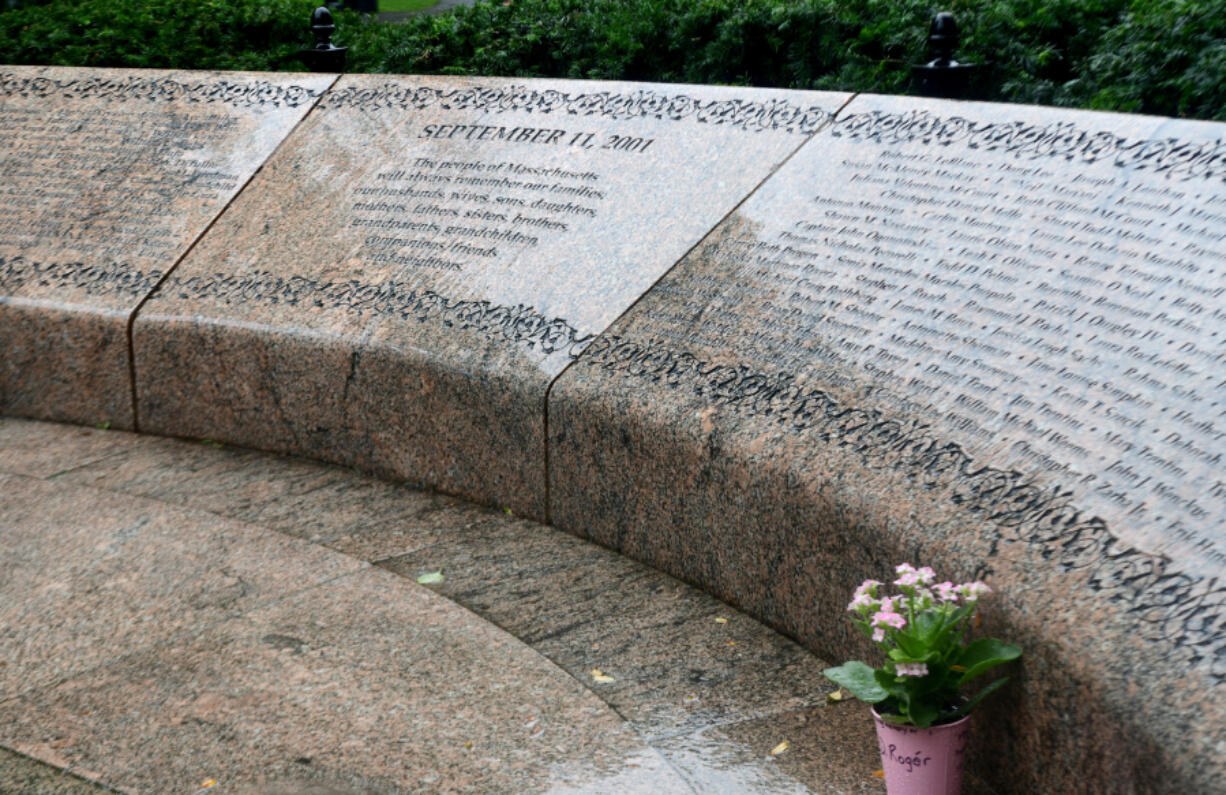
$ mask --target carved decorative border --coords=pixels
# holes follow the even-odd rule
[[[438,293],[391,281],[369,284],[357,280],[321,281],[300,276],[281,276],[265,271],[242,276],[214,274],[184,278],[173,274],[152,301],[172,295],[182,299],[211,299],[227,304],[249,302],[338,309],[357,314],[389,316],[433,322],[449,328],[477,331],[493,341],[506,342],[538,350],[548,355],[560,352],[573,360],[594,337],[583,335],[565,319],[546,317],[533,307],[522,304],[502,305],[482,300],[451,299]]]
[[[246,276],[215,274],[185,278],[172,275],[151,301],[174,295],[183,299],[213,299],[227,304],[252,302],[334,308],[353,313],[408,318],[464,330],[475,330],[489,338],[539,350],[547,355],[560,352],[573,361],[594,338],[592,334],[585,335],[563,318],[549,318],[527,304],[502,305],[482,300],[451,299],[432,290],[419,290],[393,280],[370,285],[356,280],[324,282],[299,276],[282,277],[263,270]],[[36,262],[20,256],[0,258],[0,290],[13,290],[31,281],[42,286],[79,289],[90,295],[116,294],[142,298],[155,288],[164,275],[159,269],[145,272],[119,262],[95,265],[78,262]]]
[[[320,96],[325,92],[298,85],[280,86],[267,81],[239,82],[221,78],[191,82],[186,82],[167,77],[128,76],[121,78],[92,77],[61,80],[44,76],[29,77],[9,72],[0,73],[0,96],[43,97],[58,95],[78,100],[95,99],[114,102],[138,101],[159,102],[222,103],[238,107],[273,106],[298,107]]]
[[[831,136],[890,145],[913,143],[948,147],[955,144],[986,152],[1003,152],[1030,159],[1051,158],[1090,164],[1105,160],[1120,168],[1149,171],[1178,179],[1226,177],[1226,140],[1187,142],[1175,138],[1130,140],[1110,132],[1084,130],[1069,122],[1030,124],[1023,121],[997,122],[978,122],[960,117],[939,117],[923,109],[901,113],[875,111],[842,115],[831,124]]]
[[[513,85],[502,87],[482,86],[448,89],[417,85],[404,85],[389,82],[374,87],[346,86],[329,91],[320,105],[324,110],[351,107],[366,110],[398,109],[419,111],[433,106],[446,110],[493,113],[520,112],[606,118],[613,120],[651,119],[673,121],[693,120],[699,123],[730,126],[754,132],[773,131],[810,135],[832,116],[830,112],[815,105],[801,106],[782,98],[767,100],[719,99],[704,100],[684,93],[671,94],[642,88],[628,93],[604,92],[570,92]]]
[[[114,294],[133,297],[143,297],[153,289],[163,276],[163,272],[158,270],[144,272],[124,263],[87,264],[82,262],[38,262],[19,255],[6,258],[0,256],[0,290],[12,290],[31,282],[46,287],[71,288],[82,290],[91,295]]]
[[[639,342],[612,334],[593,340],[579,364],[647,380],[671,389],[683,389],[711,405],[727,407],[745,416],[768,419],[796,431],[810,433],[826,443],[855,452],[868,467],[896,470],[926,490],[943,491],[951,503],[990,522],[991,555],[1001,543],[1022,543],[1064,572],[1083,570],[1089,573],[1088,587],[1133,617],[1140,635],[1152,641],[1162,641],[1182,651],[1192,665],[1204,663],[1212,680],[1226,684],[1226,585],[1216,578],[1194,577],[1171,569],[1170,558],[1141,551],[1111,533],[1106,522],[1073,505],[1073,492],[1058,485],[1042,485],[1019,471],[1002,469],[979,463],[960,445],[942,438],[930,424],[892,417],[879,410],[845,404],[822,389],[799,384],[794,374],[761,372],[745,365],[715,363],[651,340]]]

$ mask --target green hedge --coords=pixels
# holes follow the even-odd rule
[[[302,67],[287,59],[304,44],[310,13],[318,3],[307,0],[53,0],[49,3],[0,12],[0,62],[15,64],[56,64],[60,65],[248,70],[271,70]]]
[[[348,12],[338,13],[338,43],[351,46],[350,71],[538,76],[732,84],[895,93],[907,90],[909,64],[927,59],[925,36],[932,13],[943,8],[954,11],[965,35],[960,58],[990,64],[983,83],[986,99],[1085,107],[1226,120],[1226,0],[952,0],[941,6],[914,0],[484,0],[476,6],[388,25]],[[55,0],[0,12],[0,62],[228,69],[295,69],[294,52],[307,42],[306,22],[316,0]]]

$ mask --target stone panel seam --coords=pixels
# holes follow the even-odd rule
[[[831,125],[836,123],[841,113],[859,94],[854,92],[837,108],[830,114],[760,180],[740,198],[728,212],[720,218],[688,249],[597,335],[591,339],[590,344],[598,343],[607,332],[631,313],[648,293],[668,277],[676,267],[694,252],[702,242],[739,210],[747,201],[800,151]],[[583,355],[583,351],[573,357],[550,381],[546,388],[543,405],[544,456],[543,454],[545,505],[543,523],[553,526],[551,493],[549,408],[554,385]]]
[[[254,169],[250,176],[191,242],[184,251],[162,274],[129,315],[126,323],[128,371],[132,410],[132,427],[134,432],[140,432],[140,422],[134,342],[134,331],[136,320],[147,302],[153,297],[176,269],[208,234],[216,223],[220,220],[263,170],[265,165],[277,156],[286,143],[307,120],[340,79],[341,75],[333,75],[331,82],[314,98],[307,111],[280,140],[269,155]]]
[[[58,771],[60,775],[79,781],[94,787],[101,791],[121,793],[124,792],[102,782],[76,772],[70,767],[62,767],[29,755],[0,742],[0,750]],[[6,703],[0,700],[0,704]]]

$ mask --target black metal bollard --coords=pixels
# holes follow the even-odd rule
[[[964,99],[969,97],[972,80],[979,71],[980,65],[960,63],[954,59],[953,54],[960,42],[960,36],[957,24],[952,14],[948,12],[940,12],[932,19],[928,40],[929,47],[934,59],[926,64],[911,66],[912,93],[921,96],[952,99]]]
[[[337,47],[332,43],[331,38],[336,29],[332,14],[328,8],[322,6],[315,9],[311,17],[311,29],[316,41],[313,48],[299,51],[298,56],[311,72],[344,72],[348,47]]]

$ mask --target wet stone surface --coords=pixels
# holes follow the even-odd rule
[[[126,437],[122,453],[71,469],[58,477],[64,481],[183,505],[303,538],[367,560],[391,557],[432,543],[452,529],[489,518],[489,510],[444,495],[407,488],[348,470],[207,442],[193,442],[153,437]]]
[[[60,769],[0,747],[0,792],[11,793],[40,793],[40,795],[95,795],[111,790]]]
[[[332,82],[332,76],[0,66],[0,206],[7,208],[0,220],[0,367],[0,412],[91,424],[109,421],[117,427],[134,427],[126,323],[135,310]]]
[[[363,792],[440,791],[531,791],[620,779],[632,787],[656,780],[667,792],[673,775],[661,759],[586,689],[519,645],[513,638],[411,583],[380,570],[368,570],[224,623],[2,705],[4,742],[26,753],[55,756],[83,768],[101,771],[106,783],[152,791],[183,789],[210,778],[230,786],[286,785],[301,782],[344,785]],[[672,791],[687,791],[678,780]]]
[[[552,521],[709,589],[831,656],[862,646],[840,615],[851,590],[867,576],[883,580],[900,560],[932,565],[952,579],[985,578],[998,592],[990,630],[1027,649],[1024,667],[977,763],[990,780],[1038,791],[1085,787],[1087,758],[1100,765],[1088,780],[1121,775],[1133,785],[1204,788],[1226,765],[1218,694],[1226,683],[1226,614],[1222,586],[1226,492],[1220,486],[1226,317],[1218,307],[1225,262],[1218,248],[1223,189],[1220,124],[860,95],[564,373],[550,395]],[[1179,682],[1171,700],[1136,702],[1136,681]],[[1136,752],[1122,763],[1101,749],[1125,746]]]
[[[0,700],[110,662],[135,649],[156,644],[342,574],[365,568],[363,563],[284,536],[157,502],[20,476],[0,475],[0,541],[6,553],[0,560],[0,624],[7,629],[0,637]]]
[[[441,569],[446,579],[432,588],[515,635],[595,691],[644,736],[652,740],[716,724],[733,723],[803,707],[824,699],[824,692],[835,688],[820,675],[825,664],[799,647],[711,597],[654,570],[566,534],[525,520],[489,522],[459,531],[438,544],[379,564],[409,578]],[[610,681],[598,681],[592,671],[598,671]]]
[[[121,789],[195,793],[207,780],[239,793],[367,793],[412,791],[713,792],[734,781],[742,792],[882,792],[868,718],[854,704],[825,705],[830,685],[819,677],[825,663],[738,612],[674,580],[586,542],[529,521],[323,464],[190,442],[0,418],[0,439],[15,442],[4,450],[0,523],[8,554],[4,604],[17,605],[0,653],[0,779],[77,788],[78,780],[47,778],[62,768]],[[217,592],[214,581],[247,583],[220,612],[189,596]],[[347,543],[386,571],[323,547]],[[413,580],[437,570],[444,581],[426,588]],[[303,526],[319,540],[303,542]],[[770,754],[785,739],[790,750]]]
[[[544,518],[544,397],[551,380],[785,158],[830,119],[847,95],[695,86],[676,88],[619,83],[346,75],[143,309],[134,326],[134,355],[144,431],[210,439],[344,463]]]

